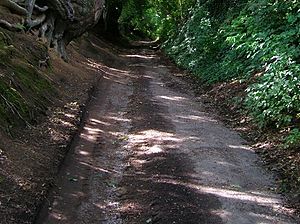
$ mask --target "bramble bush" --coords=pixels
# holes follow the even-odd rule
[[[300,25],[299,27],[300,17],[299,11],[300,4],[295,1],[283,1],[267,0],[263,1],[251,1],[238,17],[233,20],[229,29],[227,29],[226,40],[231,49],[222,62],[229,65],[232,60],[238,69],[235,76],[241,75],[248,77],[262,71],[262,76],[258,78],[254,84],[250,85],[247,91],[246,105],[250,112],[261,126],[275,125],[277,127],[282,127],[290,125],[295,120],[297,115],[300,111],[300,69],[299,60],[300,52],[299,45]]]

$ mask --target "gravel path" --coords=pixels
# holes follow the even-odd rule
[[[289,210],[284,207],[281,197],[270,190],[274,188],[274,177],[258,164],[259,159],[243,139],[236,133],[227,128],[204,110],[202,105],[194,97],[187,84],[172,74],[172,69],[152,50],[124,50],[107,53],[105,63],[99,59],[91,59],[89,64],[104,75],[89,107],[84,127],[73,144],[72,149],[60,172],[55,186],[36,223],[78,223],[82,224],[107,223],[126,223],[130,224],[155,223],[167,224],[176,223],[198,224],[207,223],[251,224],[256,223],[300,223],[291,217]],[[99,47],[95,41],[95,48]]]

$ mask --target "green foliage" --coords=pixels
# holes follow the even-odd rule
[[[19,23],[18,23],[14,25],[16,26],[15,27],[21,30],[25,31],[26,29],[26,28],[23,24]]]
[[[289,134],[284,140],[284,147],[286,148],[299,147],[300,143],[300,130],[297,128],[295,128],[291,130]]]
[[[292,123],[300,109],[300,67],[299,63],[300,55],[299,42],[300,32],[300,28],[299,24],[300,20],[300,3],[293,1],[284,1],[267,0],[263,1],[255,1],[248,5],[241,15],[233,21],[239,24],[232,28],[238,31],[236,32],[230,31],[232,35],[228,37],[237,40],[229,43],[233,50],[231,52],[239,52],[243,59],[234,57],[225,60],[234,59],[243,70],[245,75],[249,76],[262,69],[262,75],[255,84],[251,85],[248,89],[248,96],[246,101],[246,105],[249,109],[251,113],[261,126],[272,125],[279,127],[286,126]],[[242,29],[244,32],[237,32]]]
[[[165,40],[178,28],[178,25],[183,23],[189,12],[191,7],[195,4],[196,0],[172,0],[168,1],[156,0],[127,0],[124,1],[121,15],[119,19],[119,22],[124,34],[128,35],[128,32],[137,33],[153,39],[158,38]]]
[[[198,1],[192,12],[192,15],[173,38],[169,39],[164,46],[166,52],[176,63],[192,72],[207,84],[235,79],[251,80],[252,83],[247,90],[246,105],[252,115],[257,121],[261,127],[268,126],[284,127],[292,124],[300,110],[300,50],[299,46],[300,34],[300,1],[276,0],[258,0],[240,1],[236,4],[223,5],[214,0]]]
[[[217,77],[209,74],[214,74],[215,67],[212,65],[216,63],[216,56],[219,49],[220,44],[220,40],[216,37],[217,29],[214,25],[214,18],[210,17],[208,10],[203,6],[198,4],[195,8],[191,16],[185,24],[179,31],[178,35],[173,39],[168,40],[165,44],[164,47],[166,51],[175,61],[179,65],[187,69],[197,75],[202,77],[202,79],[208,82],[212,82]]]
[[[258,122],[260,126],[273,125],[277,127],[288,126],[296,119],[297,114],[300,110],[300,66],[286,58],[281,58],[281,62],[274,62],[269,64],[265,74],[258,80],[259,81],[248,88],[248,95],[246,99],[246,104],[251,113]]]
[[[224,43],[226,39],[224,31],[228,29],[221,26],[229,25],[228,24],[239,9],[237,6],[234,8],[230,7],[232,2],[228,1],[220,2],[213,0],[207,1],[198,1],[186,23],[183,26],[175,37],[170,39],[165,43],[164,48],[165,50],[174,61],[184,68],[187,69],[196,75],[208,84],[220,81],[224,81],[234,77],[234,74],[229,72],[226,63],[222,63],[223,58],[225,57],[228,50]],[[236,66],[233,66],[236,70]]]

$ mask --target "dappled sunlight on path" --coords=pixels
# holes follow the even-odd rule
[[[201,104],[195,100],[187,85],[181,80],[172,75],[168,67],[160,62],[160,58],[152,50],[139,52],[131,50],[119,54],[116,60],[121,60],[116,64],[124,64],[120,67],[105,65],[101,62],[90,59],[86,63],[94,70],[103,73],[103,79],[89,109],[85,124],[73,146],[73,153],[67,158],[54,191],[48,213],[41,223],[126,223],[130,224],[151,223],[166,223],[190,224],[207,223],[218,224],[227,223],[231,224],[274,223],[296,223],[289,216],[289,210],[284,207],[280,196],[271,191],[274,186],[274,177],[261,167],[254,152],[238,134],[228,129],[212,115],[206,112]]]

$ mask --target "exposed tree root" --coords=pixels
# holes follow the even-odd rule
[[[27,11],[26,9],[17,4],[17,1],[7,0],[1,0],[0,5],[1,5],[20,15],[26,16],[28,12]]]
[[[37,18],[36,18],[32,20],[32,18],[28,24],[29,28],[30,31],[33,27],[35,27],[41,25],[45,20],[46,19],[46,15],[44,14],[39,15]]]
[[[23,31],[23,27],[19,25],[12,24],[4,20],[0,19],[0,27],[1,27],[14,32],[21,32]]]
[[[79,1],[71,0],[50,0],[46,1],[30,0],[1,0],[0,5],[1,5],[7,8],[13,13],[21,15],[24,19],[24,24],[20,25],[15,25],[3,20],[0,21],[0,26],[11,31],[22,31],[25,27],[28,32],[34,29],[39,29],[39,37],[46,41],[49,47],[54,47],[55,49],[64,60],[67,60],[66,47],[71,40],[81,35],[89,28],[97,23],[105,8],[104,4],[105,0],[83,0]],[[36,4],[43,4],[41,6]]]
[[[49,8],[48,6],[40,7],[37,5],[35,5],[34,8],[35,9],[39,12],[43,13],[47,11]]]

